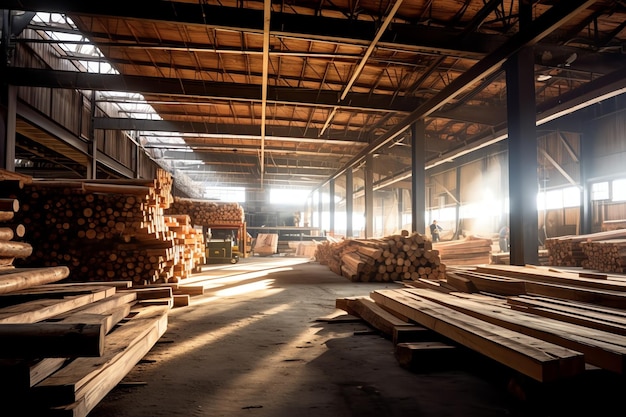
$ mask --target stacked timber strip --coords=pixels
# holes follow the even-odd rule
[[[621,219],[619,220],[606,220],[602,222],[601,230],[604,231],[608,231],[622,229],[626,229],[626,219]]]
[[[352,281],[377,281],[416,280],[423,278],[436,280],[444,278],[445,266],[441,261],[438,252],[432,249],[432,242],[426,237],[418,233],[409,234],[406,230],[399,234],[377,239],[348,239],[337,242],[324,242],[318,245],[315,258],[322,264],[328,265],[330,270]]]
[[[15,276],[13,290],[0,292],[0,395],[4,410],[11,410],[14,415],[67,416],[85,417],[128,373],[150,350],[167,329],[169,311],[173,305],[172,288],[133,289],[130,282],[58,283],[68,275],[67,267],[56,267],[63,272],[52,276],[45,283],[41,280],[27,282]],[[8,274],[1,274],[3,280]]]
[[[462,265],[487,264],[491,263],[492,239],[488,238],[484,238],[477,236],[469,236],[464,239],[433,243],[433,248],[437,250],[442,261],[449,265]]]
[[[400,334],[400,330],[416,333],[417,340],[433,343],[438,339],[415,329],[404,329],[408,323],[420,325],[443,337],[455,346],[462,346],[486,356],[540,383],[563,380],[585,373],[588,365],[622,376],[626,374],[626,278],[619,275],[604,275],[585,270],[577,272],[556,269],[552,267],[484,265],[473,267],[447,267],[445,286],[422,280],[405,284],[406,288],[375,290],[362,302],[372,300],[380,310],[375,317],[371,317],[376,310],[372,307],[367,311],[368,321],[375,327],[389,334]],[[354,302],[338,300],[337,306],[354,315],[364,316],[361,309],[356,309]],[[440,355],[442,361],[447,359],[447,355]]]
[[[174,267],[175,277],[186,278],[196,271],[197,266],[206,263],[206,253],[204,236],[202,230],[194,228],[188,215],[166,215],[165,220],[168,227],[174,234],[174,243],[184,248],[179,261]]]
[[[165,220],[164,211],[171,203],[171,177],[163,171],[158,171],[156,180],[36,180],[24,185],[21,194],[22,208],[17,219],[25,225],[26,231],[24,238],[34,246],[32,256],[22,262],[24,266],[44,267],[67,265],[71,270],[70,280],[77,281],[131,280],[137,284],[145,284],[177,281],[182,277],[175,274],[182,271],[185,277],[192,266],[181,268],[176,267],[185,257],[186,248],[184,240],[175,240],[176,233],[170,230]],[[194,239],[193,246],[198,246]]]
[[[185,214],[189,216],[193,225],[203,226],[241,224],[245,221],[244,209],[237,203],[218,202],[208,200],[174,197],[172,203],[166,213],[172,215]]]
[[[617,229],[613,230],[582,235],[570,235],[559,237],[549,238],[545,240],[545,247],[548,251],[549,265],[556,266],[560,266],[581,267],[588,258],[583,250],[582,243],[626,238],[626,229]]]

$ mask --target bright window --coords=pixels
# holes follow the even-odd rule
[[[563,207],[576,207],[580,206],[580,196],[581,192],[578,187],[570,187],[563,190]]]
[[[612,190],[613,196],[612,200],[615,201],[625,201],[626,199],[626,179],[621,179],[617,180],[612,181]]]
[[[210,199],[219,200],[225,202],[235,202],[240,203],[245,202],[245,188],[241,187],[206,187],[205,190],[204,197]]]
[[[594,201],[601,200],[605,200],[609,199],[609,182],[601,182],[592,184],[591,191],[591,200]]]
[[[270,204],[292,205],[299,206],[304,206],[311,191],[307,189],[282,189],[278,188],[276,189],[270,189]],[[317,204],[317,198],[314,198],[314,204]]]

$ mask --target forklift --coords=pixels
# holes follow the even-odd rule
[[[238,262],[240,257],[239,246],[236,241],[237,237],[237,229],[210,228],[205,226],[204,231],[206,246],[206,257],[207,263],[229,263],[234,264]]]

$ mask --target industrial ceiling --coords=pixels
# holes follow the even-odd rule
[[[28,27],[43,35],[52,29],[75,35],[97,47],[100,62],[108,62],[115,71],[108,73],[71,72],[45,69],[8,68],[5,77],[12,84],[98,90],[97,100],[123,104],[145,100],[159,117],[146,116],[143,111],[121,111],[117,117],[94,119],[94,128],[131,131],[156,160],[199,185],[263,189],[269,187],[315,188],[358,166],[368,154],[376,154],[376,180],[406,179],[411,167],[411,138],[409,126],[423,119],[426,138],[423,156],[429,168],[506,137],[507,111],[505,61],[523,47],[534,47],[537,120],[539,124],[580,107],[624,91],[626,87],[625,49],[626,1],[538,0],[390,0],[247,1],[239,0],[161,1],[5,0],[4,9],[60,13],[72,21],[33,20]],[[94,61],[94,54],[82,54],[78,48],[71,52],[59,50],[60,57],[79,62]],[[55,42],[43,36],[18,40],[24,43]],[[122,96],[113,92],[134,93]]]

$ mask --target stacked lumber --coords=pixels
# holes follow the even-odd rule
[[[56,283],[67,275],[58,273],[56,279],[44,284],[28,285],[0,295],[0,395],[5,410],[12,410],[16,415],[61,416],[85,417],[128,373],[150,350],[167,329],[168,315],[172,305],[171,289],[134,290],[123,283]]]
[[[206,264],[205,240],[201,229],[194,228],[188,215],[167,215],[165,218],[168,229],[174,233],[174,243],[182,248],[182,253],[179,262],[174,265],[175,276],[182,279],[187,278],[196,270],[198,265]]]
[[[237,225],[245,222],[244,210],[238,203],[222,202],[212,201],[208,200],[174,197],[172,203],[166,212],[168,214],[185,214],[189,216],[193,225],[209,227],[213,225]]]
[[[499,252],[491,254],[491,264],[503,264],[507,265],[510,264],[510,252]],[[549,265],[549,260],[548,251],[545,249],[538,249],[538,265],[546,266]]]
[[[626,238],[626,229],[617,229],[613,230],[582,235],[570,235],[550,238],[546,239],[544,245],[548,251],[549,265],[556,266],[562,266],[579,267],[583,266],[583,262],[588,259],[582,248],[582,242],[588,242],[618,239],[622,239]]]
[[[414,346],[402,344],[403,356],[408,352],[435,360],[449,361],[450,342],[485,356],[540,383],[561,380],[566,381],[572,377],[597,368],[619,375],[626,375],[626,281],[622,276],[603,275],[584,270],[576,272],[537,266],[523,266],[482,265],[475,267],[450,267],[446,272],[446,285],[434,286],[422,281],[405,283],[406,288],[375,290],[357,306],[354,301],[341,299],[335,305],[354,315],[369,317],[375,309],[370,306],[364,315],[363,308],[372,301],[382,313],[368,320],[374,328],[396,333],[403,328],[403,322],[416,324],[442,336],[448,341],[443,345],[431,337],[426,344],[418,343]],[[407,328],[409,333],[421,333],[415,336],[423,341],[424,333]]]
[[[457,240],[433,243],[433,248],[438,250],[442,261],[449,265],[461,265],[488,264],[491,262],[492,242],[492,238],[484,238],[473,235],[467,237],[459,240]]]
[[[279,238],[278,234],[266,233],[259,233],[255,239],[254,246],[252,250],[254,254],[262,256],[267,256],[272,255],[278,252],[278,242]]]
[[[327,264],[330,270],[352,281],[384,281],[429,279],[436,280],[444,278],[445,266],[441,261],[438,251],[432,249],[432,244],[428,238],[416,232],[410,235],[406,230],[399,234],[393,235],[378,239],[347,239],[333,243],[323,243],[317,246],[316,257],[322,264]]]
[[[626,219],[621,219],[617,220],[606,220],[602,222],[601,231],[608,231],[622,229],[626,229]]]

